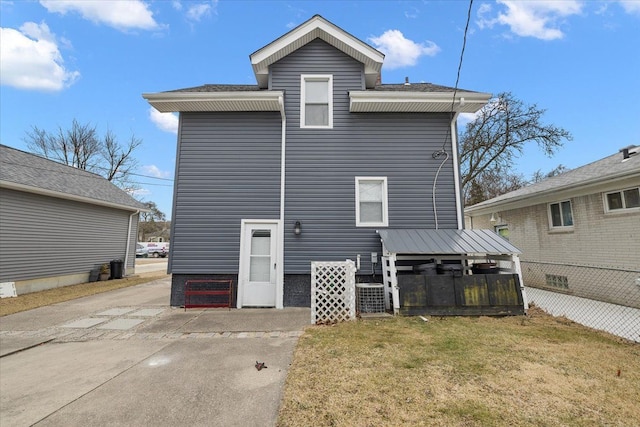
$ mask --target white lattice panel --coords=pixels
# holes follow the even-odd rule
[[[356,268],[353,261],[343,262],[311,262],[311,323],[316,324],[330,324],[355,319],[356,312],[355,307],[355,276]]]

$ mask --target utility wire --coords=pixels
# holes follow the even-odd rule
[[[434,152],[432,156],[435,160],[436,159],[443,155],[445,156],[438,168],[435,176],[432,191],[432,202],[434,214],[435,229],[439,229],[438,219],[436,197],[436,187],[439,174],[442,168],[449,158],[449,156],[446,150],[446,142],[451,139],[451,125],[447,127],[447,133],[444,139],[441,150]],[[450,114],[451,120],[453,120],[454,114],[455,100],[457,92],[466,44],[467,36],[471,15],[473,0],[470,0],[467,14],[467,18],[463,37],[463,41],[457,72],[450,110]]]

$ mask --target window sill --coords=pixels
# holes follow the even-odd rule
[[[628,214],[636,214],[640,213],[640,208],[627,208],[625,209],[607,210],[604,212],[605,216],[616,216]]]
[[[571,227],[558,227],[550,228],[548,231],[549,234],[570,234],[574,232],[574,226],[569,226]]]

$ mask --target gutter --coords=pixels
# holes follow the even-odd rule
[[[280,107],[281,121],[281,171],[280,178],[281,182],[280,191],[280,225],[278,229],[278,236],[279,244],[277,257],[280,264],[278,271],[278,275],[276,283],[277,290],[276,295],[276,308],[280,309],[284,308],[283,303],[284,265],[284,231],[285,209],[285,182],[286,176],[285,172],[286,162],[286,116],[284,104],[284,97],[282,91],[278,98],[278,102]]]
[[[457,227],[459,230],[463,229],[463,221],[464,209],[462,205],[460,183],[459,164],[457,144],[458,144],[457,133],[457,119],[460,113],[459,111],[456,111],[453,116],[450,127],[453,163],[454,181],[454,185],[456,205]],[[464,104],[464,98],[461,98],[460,107]]]
[[[123,264],[123,276],[126,277],[127,273],[127,263],[130,251],[131,242],[130,241],[130,236],[132,225],[132,221],[134,216],[139,214],[140,210],[135,211],[137,212],[132,213],[129,217],[128,229],[127,236],[127,241],[125,253],[125,258]]]
[[[485,214],[492,213],[496,208],[509,209],[516,209],[525,206],[530,206],[534,204],[541,203],[547,196],[554,195],[554,199],[563,198],[563,193],[578,188],[586,191],[603,184],[608,184],[617,180],[631,179],[637,176],[640,177],[640,173],[631,173],[627,170],[615,174],[602,177],[597,177],[590,180],[577,182],[561,187],[550,188],[537,192],[525,194],[501,200],[469,207],[464,210],[466,215],[475,214]],[[527,202],[523,205],[519,204],[518,202]]]
[[[4,188],[42,195],[48,196],[61,199],[76,201],[89,204],[119,209],[123,210],[140,212],[141,211],[149,212],[149,210],[145,208],[139,208],[129,205],[125,205],[77,195],[39,188],[16,183],[10,181],[0,180],[0,188]]]

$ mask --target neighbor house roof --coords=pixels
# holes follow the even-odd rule
[[[518,249],[493,231],[487,230],[431,229],[385,229],[378,231],[385,249],[391,253],[402,254],[438,254],[442,255],[463,254],[479,254],[496,255],[517,254],[521,253]]]
[[[78,201],[132,211],[140,210],[144,211],[148,210],[145,205],[136,200],[127,193],[99,175],[69,166],[29,153],[0,144],[0,187],[65,199]]]
[[[640,146],[626,148],[631,155],[625,160],[622,151],[597,161],[536,183],[465,208],[465,214],[485,214],[493,212],[499,206],[501,210],[513,209],[536,204],[549,200],[549,201],[589,194],[610,187],[620,185],[625,186],[627,182],[640,186]]]
[[[267,90],[268,84],[269,66],[310,42],[318,38],[333,46],[363,64],[365,76],[365,90],[349,91],[351,112],[450,112],[453,106],[453,112],[475,113],[491,99],[491,94],[425,83],[381,84],[379,81],[384,55],[372,47],[331,23],[318,14],[304,23],[250,55],[250,59],[257,79],[258,85],[222,85],[212,84],[157,93],[146,93],[142,95],[153,107],[162,112],[233,111],[279,111],[284,114],[283,98],[284,92],[276,90]]]

